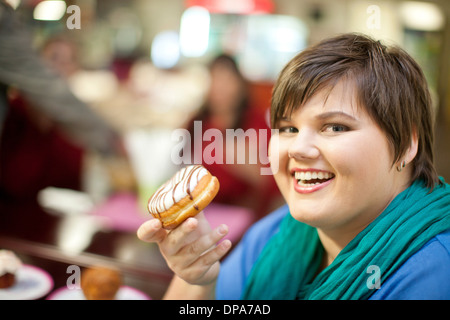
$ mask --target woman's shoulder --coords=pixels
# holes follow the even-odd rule
[[[280,224],[282,220],[289,212],[287,205],[285,205],[264,217],[251,226],[237,246],[221,264],[221,270],[218,279],[216,289],[216,299],[239,299],[245,286],[246,280],[253,266],[267,242],[277,233]]]
[[[289,214],[289,210],[287,204],[282,206],[266,216],[262,218],[250,227],[245,236],[246,240],[251,240],[255,238],[261,240],[261,236],[268,241],[278,230],[282,219],[288,214]]]
[[[257,221],[249,228],[238,245],[239,252],[244,256],[248,266],[252,266],[255,261],[267,243],[278,231],[281,221],[290,212],[286,204],[278,209]]]
[[[380,289],[373,294],[371,299],[422,300],[450,299],[450,280],[449,276],[450,264],[450,229],[432,238],[417,252],[413,255],[391,276],[382,283]]]

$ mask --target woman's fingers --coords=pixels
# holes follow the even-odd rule
[[[197,229],[198,223],[197,218],[189,218],[180,225],[180,226],[170,231],[164,241],[160,242],[160,246],[161,250],[165,256],[174,256],[185,246],[199,238],[201,235],[194,231]]]
[[[196,266],[197,264],[200,268],[203,267],[209,267],[220,260],[228,251],[231,247],[231,241],[227,239],[226,239],[215,247],[214,249],[210,250],[204,254],[198,259],[194,262],[192,266]]]
[[[231,243],[229,240],[225,240],[217,246],[217,244],[228,232],[228,228],[225,224],[202,236],[195,241],[182,248],[170,259],[168,259],[171,269],[178,271],[179,275],[187,281],[194,281],[190,279],[196,279],[200,278],[216,263],[222,258],[231,247]]]
[[[190,265],[202,255],[215,246],[216,246],[217,242],[221,240],[228,232],[228,227],[223,224],[218,227],[209,233],[204,235],[197,240],[188,245],[183,248],[180,252],[184,257],[185,264]]]
[[[231,242],[227,239],[222,242],[212,249],[208,251],[199,257],[190,265],[182,267],[183,266],[178,266],[178,276],[183,279],[188,283],[200,285],[209,284],[217,278],[219,272],[220,266],[219,262],[229,250],[231,247]]]
[[[167,235],[167,231],[162,228],[162,226],[161,222],[157,219],[152,219],[145,222],[141,225],[137,231],[137,235],[140,240],[147,242],[161,242],[165,239]]]
[[[154,242],[158,243],[161,252],[169,266],[179,277],[190,283],[197,284],[204,284],[213,281],[218,275],[220,259],[228,252],[231,247],[231,243],[228,239],[217,244],[228,232],[228,226],[222,225],[212,230],[203,213],[199,213],[196,217],[190,218],[185,221],[178,227],[169,231],[162,228],[161,222],[157,219],[152,219],[142,224],[137,232],[138,238],[146,242]]]

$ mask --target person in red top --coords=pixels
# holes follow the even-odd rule
[[[82,147],[72,143],[54,123],[42,114],[34,110],[22,95],[16,94],[9,101],[10,109],[6,118],[1,139],[2,151],[0,155],[0,167],[2,174],[0,181],[0,194],[1,202],[15,202],[34,201],[38,192],[48,186],[80,190],[81,186],[81,174],[84,151]]]
[[[243,206],[253,210],[258,219],[271,211],[272,203],[277,201],[280,196],[272,175],[262,175],[260,170],[262,166],[268,164],[266,160],[267,150],[259,150],[259,141],[265,142],[267,147],[270,137],[270,130],[263,116],[256,107],[251,105],[247,82],[240,72],[237,65],[231,56],[223,54],[214,59],[209,66],[211,83],[207,98],[199,112],[190,124],[191,137],[194,137],[194,126],[201,123],[202,135],[209,129],[216,129],[221,132],[223,149],[211,152],[222,152],[222,161],[209,161],[204,157],[209,155],[209,151],[213,148],[209,145],[215,142],[202,141],[202,164],[214,175],[220,180],[220,190],[214,201],[218,203]],[[244,151],[236,139],[231,144],[226,133],[242,131],[246,133],[249,129],[256,134],[258,141],[247,139]],[[242,155],[245,151],[245,160],[243,164],[238,162],[237,156]],[[226,161],[230,154],[234,154],[234,161]],[[191,143],[192,153],[194,156],[194,143]],[[256,163],[251,159],[250,154],[257,159]]]

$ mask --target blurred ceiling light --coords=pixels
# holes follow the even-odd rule
[[[47,1],[43,1],[38,4],[35,8],[33,13],[33,17],[35,20],[54,21],[60,20],[66,12],[66,4],[64,1],[56,0],[49,0]]]
[[[181,18],[180,31],[180,49],[182,54],[187,57],[199,57],[205,54],[208,48],[209,42],[210,19],[210,15],[208,10],[202,7],[194,6],[185,10]]]
[[[274,5],[272,0],[186,0],[186,7],[200,6],[205,8],[211,12],[216,13],[225,13],[244,14],[267,13],[272,13],[274,10]]]
[[[440,30],[443,28],[445,20],[442,10],[436,5],[432,3],[410,1],[406,1],[400,4],[400,15],[405,27],[416,30],[431,31],[435,31]]]
[[[165,31],[156,35],[152,42],[151,53],[151,58],[153,63],[156,67],[165,69],[169,69],[175,66],[178,62],[180,58],[179,37],[177,32],[173,31]]]
[[[307,45],[306,34],[307,36],[308,32],[306,25],[300,20],[296,18],[290,16],[280,15],[272,15],[271,29],[267,30],[267,34],[273,44],[273,49],[279,52],[296,53],[304,49]]]
[[[14,10],[17,9],[18,5],[19,6],[21,2],[21,0],[6,0],[6,1]]]

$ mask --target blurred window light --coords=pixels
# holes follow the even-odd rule
[[[163,31],[156,35],[152,41],[151,52],[151,59],[153,63],[156,67],[165,69],[169,69],[175,66],[178,62],[180,58],[179,37],[177,32],[173,31]]]
[[[257,81],[274,80],[286,63],[307,46],[307,40],[309,32],[307,27],[302,20],[291,16],[281,15],[251,15],[247,17],[247,40],[242,52],[239,56],[241,64],[241,70],[246,77],[252,81]]]
[[[289,16],[273,15],[271,21],[272,19],[272,25],[268,32],[270,40],[273,44],[274,50],[281,52],[286,52],[297,53],[301,50],[305,48],[307,44],[306,36],[308,32],[306,27],[299,19]]]
[[[179,40],[181,53],[187,57],[200,57],[205,54],[208,48],[209,42],[210,19],[210,15],[208,10],[202,7],[194,6],[185,10],[181,18],[180,31],[180,38]]]
[[[38,4],[35,8],[33,12],[33,18],[36,20],[51,21],[55,21],[59,20],[63,17],[66,12],[66,4],[64,1],[56,0],[46,0],[48,1],[43,1]]]
[[[400,4],[400,15],[404,25],[410,29],[426,31],[436,31],[440,30],[444,27],[445,19],[444,15],[441,9],[436,5],[432,3],[411,1],[406,1]]]
[[[14,10],[17,9],[21,2],[21,0],[6,0],[6,1]]]

